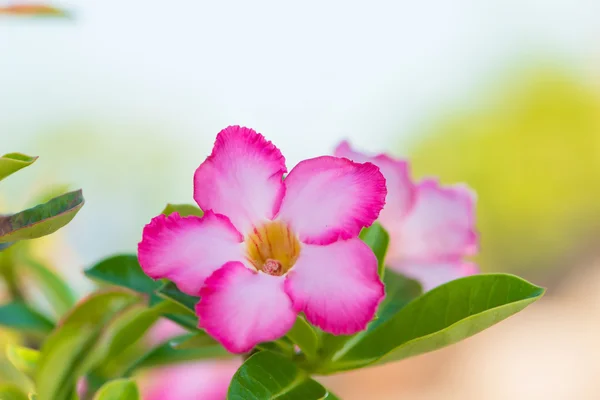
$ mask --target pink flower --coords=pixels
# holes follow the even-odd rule
[[[383,286],[377,274],[377,263],[373,252],[357,237],[361,229],[376,220],[385,202],[386,191],[385,180],[377,167],[371,163],[359,164],[346,159],[327,156],[302,161],[283,179],[286,169],[284,157],[273,144],[251,129],[232,125],[218,134],[212,153],[196,171],[194,178],[194,199],[205,212],[204,218],[157,215],[145,228],[138,249],[140,263],[146,274],[155,279],[169,278],[185,293],[202,297],[196,308],[200,326],[232,352],[247,352],[260,342],[270,341],[285,335],[294,323],[297,314],[303,312],[311,323],[333,334],[351,334],[366,328],[384,294]]]
[[[176,323],[170,320],[165,318],[161,318],[150,328],[146,334],[146,338],[151,345],[158,345],[180,335],[183,335],[190,332],[185,329]]]
[[[145,374],[138,380],[143,400],[194,400],[198,399],[209,400],[225,400],[229,384],[231,379],[241,364],[241,359],[234,360],[216,360],[197,362],[191,362],[156,368]],[[161,319],[148,331],[148,338],[151,344],[157,345],[182,334],[188,333],[185,329],[167,319]]]
[[[342,142],[335,151],[335,156],[344,157],[359,162],[371,162],[379,167],[386,179],[388,192],[385,207],[380,214],[379,221],[390,234],[390,243],[385,264],[398,272],[420,281],[425,291],[444,283],[465,276],[478,273],[478,268],[475,264],[465,261],[463,257],[475,254],[478,249],[474,210],[475,196],[468,188],[460,185],[449,187],[442,187],[437,181],[429,179],[416,184],[411,180],[407,163],[382,154],[375,156],[370,156],[354,151],[347,142]]]
[[[186,363],[154,369],[146,375],[140,385],[141,396],[143,400],[225,400],[230,382],[241,362],[240,360],[198,362]]]

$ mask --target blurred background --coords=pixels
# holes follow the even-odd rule
[[[67,12],[35,18],[13,11],[17,3],[0,0],[0,153],[15,151],[41,156],[39,162],[0,184],[0,213],[16,211],[44,193],[82,186],[87,203],[72,224],[53,236],[35,241],[34,252],[63,272],[82,294],[91,288],[80,271],[100,258],[116,252],[134,252],[143,226],[169,202],[192,202],[192,173],[210,151],[216,133],[229,124],[249,125],[280,146],[290,168],[302,159],[330,153],[340,140],[349,139],[356,147],[372,152],[386,152],[410,159],[415,177],[438,175],[445,183],[466,182],[478,192],[478,226],[481,233],[481,251],[476,260],[484,271],[513,272],[548,288],[545,298],[511,319],[453,347],[398,363],[324,379],[344,399],[600,399],[600,344],[600,168],[600,2],[593,0],[463,0],[430,2],[342,1],[288,3],[272,1],[234,2],[175,1],[167,2],[92,0],[48,3]]]

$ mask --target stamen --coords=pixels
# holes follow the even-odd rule
[[[271,275],[281,276],[287,273],[293,266],[298,258],[300,251],[300,242],[287,224],[280,221],[274,221],[255,227],[253,231],[246,239],[246,255],[249,262],[258,270]]]
[[[282,265],[279,261],[271,259],[267,259],[262,268],[265,273],[278,276],[282,274]]]

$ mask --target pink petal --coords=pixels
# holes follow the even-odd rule
[[[197,169],[194,176],[194,198],[202,210],[210,210],[227,216],[238,230],[243,233],[250,231],[253,225],[266,219],[270,219],[278,212],[285,189],[282,181],[283,175],[286,171],[285,160],[278,148],[252,129],[236,126],[231,126],[218,133],[211,155]]]
[[[361,164],[342,158],[324,156],[303,161],[293,168],[285,180],[286,192],[278,217],[290,224],[302,242],[314,244],[329,244],[341,239],[355,238],[363,227],[371,225],[377,218],[385,202],[386,191],[385,180],[377,167],[369,163]]]
[[[157,368],[139,378],[142,400],[226,400],[228,385],[240,364],[239,360],[226,361],[195,362]]]
[[[450,281],[463,277],[479,273],[479,269],[477,265],[469,262],[455,261],[457,262],[444,262],[429,264],[412,263],[408,262],[396,264],[391,264],[390,268],[404,275],[420,282],[424,291],[429,291],[435,287]]]
[[[160,318],[146,333],[146,337],[150,345],[157,345],[165,342],[177,336],[182,335],[188,333],[188,331],[176,323],[168,319],[164,318]]]
[[[414,197],[415,187],[410,177],[409,165],[406,161],[395,159],[385,154],[379,154],[375,156],[371,156],[353,150],[347,141],[343,141],[337,147],[334,154],[339,157],[344,157],[356,162],[370,162],[379,167],[381,172],[386,180],[387,191],[386,204],[379,216],[379,222],[383,225],[393,228],[410,209]]]
[[[193,295],[197,295],[205,280],[209,275],[228,261],[244,259],[242,243],[243,238],[227,218],[209,211],[201,218],[195,216],[181,217],[178,213],[174,213],[169,216],[161,215],[156,217],[144,228],[142,241],[138,244],[138,257],[142,268],[147,275],[154,279],[168,278],[177,284],[178,288],[184,292]]]
[[[299,259],[288,275],[285,286],[286,291],[292,299],[294,309],[299,312],[304,312],[308,321],[325,331],[335,334],[352,334],[366,328],[367,324],[373,319],[377,306],[384,296],[384,287],[377,274],[377,261],[371,249],[359,239],[354,238],[344,241],[339,241],[326,246],[314,245],[303,245]]]
[[[459,259],[464,256],[474,254],[477,250],[477,234],[475,230],[474,195],[464,186],[442,187],[434,180],[425,180],[417,186],[417,190],[414,205],[401,226],[399,243],[403,261],[451,261]]]
[[[292,308],[291,301],[283,289],[284,279],[280,277],[252,271],[239,262],[230,262],[215,272],[206,280],[205,285],[200,292],[201,300],[196,307],[196,311],[199,317],[199,326],[212,336],[221,342],[228,351],[235,353],[242,353],[250,351],[256,344],[281,338],[295,323],[296,314]]]

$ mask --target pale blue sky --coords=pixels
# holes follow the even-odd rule
[[[74,21],[0,18],[0,152],[19,151],[41,155],[37,169],[9,188],[42,181],[72,182],[88,191],[88,203],[79,223],[72,228],[74,240],[90,261],[110,251],[132,249],[142,225],[166,201],[191,201],[191,173],[208,152],[217,130],[231,123],[245,124],[262,132],[282,149],[291,166],[301,159],[328,153],[342,137],[370,151],[383,151],[393,143],[395,152],[433,112],[466,100],[492,78],[522,58],[551,55],[589,76],[600,68],[600,2],[596,0],[391,1],[220,1],[76,0],[54,3],[71,9],[77,17]],[[56,144],[66,138],[51,135],[76,122],[85,126],[81,134],[101,136],[102,146],[92,139],[86,153],[81,147],[77,169],[65,162]],[[84,238],[85,226],[97,226],[99,234],[111,233],[101,240]],[[162,165],[158,152],[166,151]]]

